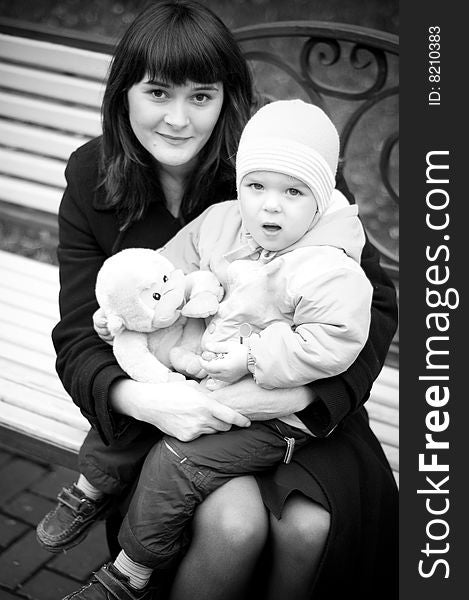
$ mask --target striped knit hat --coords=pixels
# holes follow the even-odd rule
[[[318,204],[318,216],[324,213],[330,202],[332,192],[335,187],[335,177],[338,163],[340,142],[337,130],[322,109],[297,99],[273,102],[261,108],[248,122],[241,136],[236,161],[236,182],[238,191],[242,179],[249,173],[255,171],[273,171],[292,176],[302,181],[312,190]]]

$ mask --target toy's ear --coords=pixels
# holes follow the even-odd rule
[[[107,325],[110,332],[112,336],[116,336],[118,333],[124,329],[124,321],[119,316],[115,315],[109,315],[107,319]]]

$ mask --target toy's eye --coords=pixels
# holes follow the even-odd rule
[[[163,281],[165,284],[168,280],[168,278],[165,274],[163,277]]]
[[[152,294],[152,296],[154,300],[159,301],[161,298],[161,294],[156,292]]]

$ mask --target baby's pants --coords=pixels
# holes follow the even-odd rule
[[[128,491],[131,486],[135,483],[147,454],[161,438],[163,434],[156,428],[136,420],[130,425],[123,440],[114,440],[111,445],[106,446],[95,429],[91,428],[83,443],[79,453],[79,471],[97,488],[107,494],[119,496]]]
[[[255,422],[248,428],[234,428],[227,432],[205,435],[185,444],[170,436],[164,436],[149,453],[145,461],[136,490],[119,534],[119,543],[132,560],[155,569],[171,568],[173,562],[179,558],[187,542],[187,528],[198,505],[212,492],[234,477],[264,471],[284,460],[288,448],[287,439],[294,438],[296,449],[311,439],[309,435],[278,420]]]

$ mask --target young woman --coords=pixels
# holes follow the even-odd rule
[[[82,146],[72,156],[66,169],[67,187],[59,212],[60,320],[53,333],[59,376],[92,427],[80,455],[80,470],[98,494],[124,494],[133,483],[147,453],[164,432],[184,441],[247,423],[247,419],[264,420],[294,412],[319,439],[296,454],[293,462],[257,479],[246,477],[235,479],[212,494],[196,511],[190,547],[176,574],[171,593],[172,600],[246,598],[248,589],[259,598],[261,589],[267,598],[333,598],[352,590],[366,597],[394,597],[396,578],[396,487],[388,464],[361,408],[382,365],[396,326],[396,309],[394,289],[380,267],[376,251],[367,242],[360,262],[374,288],[371,328],[368,342],[355,363],[344,374],[300,388],[267,391],[245,380],[211,394],[202,392],[195,383],[144,384],[129,380],[116,364],[110,347],[94,333],[92,317],[97,308],[94,292],[95,277],[105,258],[126,247],[158,248],[210,204],[235,197],[234,158],[239,137],[253,107],[250,73],[229,31],[210,10],[190,0],[156,2],[137,17],[116,49],[103,102],[103,136]],[[65,490],[59,518],[68,520],[72,538],[83,519],[80,509],[82,497],[75,489]],[[280,520],[265,511],[263,497],[276,507]],[[347,193],[345,183],[340,179],[337,186]]]

